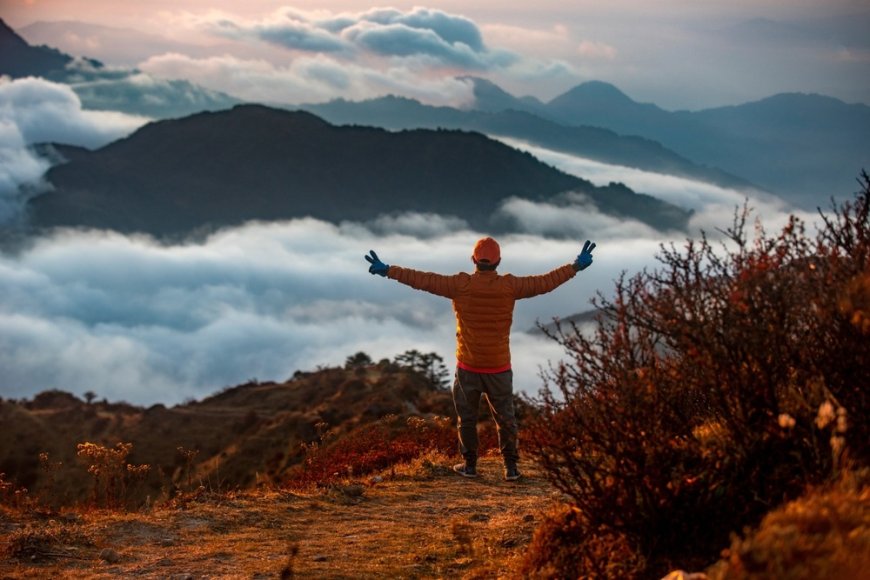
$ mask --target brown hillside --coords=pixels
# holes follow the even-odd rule
[[[202,484],[211,489],[232,489],[282,481],[290,469],[305,458],[304,445],[319,441],[327,429],[333,440],[386,417],[449,415],[452,408],[448,392],[434,385],[422,375],[392,363],[352,369],[331,368],[313,373],[299,373],[285,383],[250,383],[227,389],[206,399],[169,408],[159,404],[146,409],[125,404],[85,402],[68,393],[52,391],[38,395],[31,401],[0,401],[0,420],[7,435],[0,440],[0,471],[11,482],[55,506],[88,500],[93,486],[84,461],[76,456],[76,445],[85,441],[111,447],[120,442],[133,444],[126,462],[132,465],[147,464],[151,466],[147,479],[127,498],[132,502],[170,497],[177,488]]]

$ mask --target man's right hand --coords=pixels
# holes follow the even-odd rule
[[[587,239],[581,252],[578,256],[573,265],[576,271],[581,271],[587,268],[591,265],[593,260],[592,251],[597,245]]]
[[[385,278],[389,269],[389,265],[383,263],[378,257],[374,250],[370,250],[369,254],[365,255],[365,259],[370,263],[369,271],[372,275],[376,274]]]

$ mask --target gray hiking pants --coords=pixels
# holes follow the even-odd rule
[[[492,416],[496,423],[500,450],[506,464],[518,461],[517,442],[517,434],[518,430],[513,403],[512,371],[494,374],[476,373],[457,368],[452,392],[458,420],[459,449],[467,463],[476,463],[478,455],[478,442],[477,425],[481,397],[485,395]]]

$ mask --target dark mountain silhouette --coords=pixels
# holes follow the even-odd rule
[[[475,82],[476,109],[491,112],[508,108],[528,111],[565,125],[602,127],[623,135],[635,135],[655,141],[695,163],[712,166],[742,177],[790,200],[808,207],[827,204],[829,197],[850,194],[855,186],[850,176],[858,174],[870,158],[870,105],[844,103],[837,99],[820,95],[796,93],[781,94],[746,104],[695,111],[667,111],[652,104],[637,103],[611,84],[600,82],[590,82],[579,85],[542,106],[527,107],[522,99],[507,100],[503,95],[491,98],[496,93],[489,83]]]
[[[521,109],[522,103],[500,98],[507,94],[503,92],[488,107],[495,109],[500,103],[506,107],[513,102],[516,106],[498,112],[464,111],[452,108],[428,106],[407,98],[392,96],[358,102],[338,100],[323,104],[302,105],[302,109],[312,112],[335,124],[358,124],[373,125],[394,130],[420,128],[446,128],[478,131],[490,135],[514,138],[536,145],[602,162],[695,179],[728,187],[750,188],[757,187],[745,180],[717,169],[696,164],[664,147],[659,143],[645,138],[620,136],[611,130],[588,126],[565,126]]]
[[[527,333],[535,336],[558,335],[560,328],[562,332],[568,333],[572,332],[572,325],[579,327],[596,324],[599,320],[606,317],[606,312],[598,310],[588,310],[579,313],[547,320],[537,320],[535,326],[527,329]]]
[[[549,116],[562,122],[574,125],[578,124],[609,128],[625,135],[646,135],[647,131],[646,126],[650,124],[654,125],[668,123],[669,113],[655,105],[635,102],[613,85],[598,81],[591,81],[579,85],[558,96],[546,104],[545,109]]]
[[[52,72],[62,70],[73,61],[73,58],[55,49],[45,46],[31,46],[0,18],[0,75],[7,75],[13,78],[19,78],[29,76],[44,76]]]
[[[0,74],[16,78],[32,76],[45,78],[54,82],[71,84],[86,109],[111,110],[155,118],[174,118],[206,110],[221,110],[239,104],[239,100],[219,92],[209,90],[184,80],[153,80],[146,84],[136,77],[142,73],[133,69],[106,68],[100,61],[87,58],[77,59],[48,46],[31,46],[20,36],[0,19]]]
[[[684,228],[688,213],[649,196],[637,194],[619,183],[603,188],[561,172],[528,155],[477,133],[441,130],[390,131],[358,126],[336,127],[311,114],[273,109],[257,105],[242,105],[228,111],[199,114],[182,119],[150,123],[129,137],[92,152],[74,150],[71,162],[51,168],[46,177],[55,190],[31,200],[30,212],[34,226],[83,226],[166,235],[183,235],[199,229],[238,224],[248,220],[276,220],[307,216],[337,222],[344,220],[367,221],[389,213],[426,212],[458,216],[476,228],[499,231],[509,230],[512,225],[497,213],[501,202],[511,196],[543,201],[566,191],[583,192],[603,211],[612,215],[634,217],[658,228]]]

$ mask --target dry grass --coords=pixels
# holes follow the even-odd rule
[[[10,558],[33,564],[41,564],[63,558],[68,559],[74,559],[82,557],[83,551],[93,547],[94,543],[89,535],[75,525],[69,525],[70,520],[52,520],[45,522],[32,522],[14,530],[9,536],[6,553]]]
[[[52,521],[10,511],[0,521],[0,577],[114,578],[119,576],[174,577],[192,576],[266,578],[284,577],[327,578],[441,577],[488,578],[512,576],[545,508],[555,500],[551,489],[532,464],[521,464],[528,477],[516,483],[503,482],[500,458],[490,457],[481,459],[482,477],[476,480],[463,479],[449,471],[451,459],[432,454],[366,479],[342,482],[324,491],[309,494],[269,491],[234,494],[204,494],[180,507],[156,508],[150,512],[127,514],[105,511],[92,511]]]
[[[764,519],[758,529],[741,538],[734,539],[725,559],[710,570],[710,578],[714,580],[760,580],[770,578],[785,580],[803,580],[826,579],[850,580],[867,577],[870,564],[870,473],[866,471],[855,474],[848,474],[828,489],[818,490],[769,513]]]

